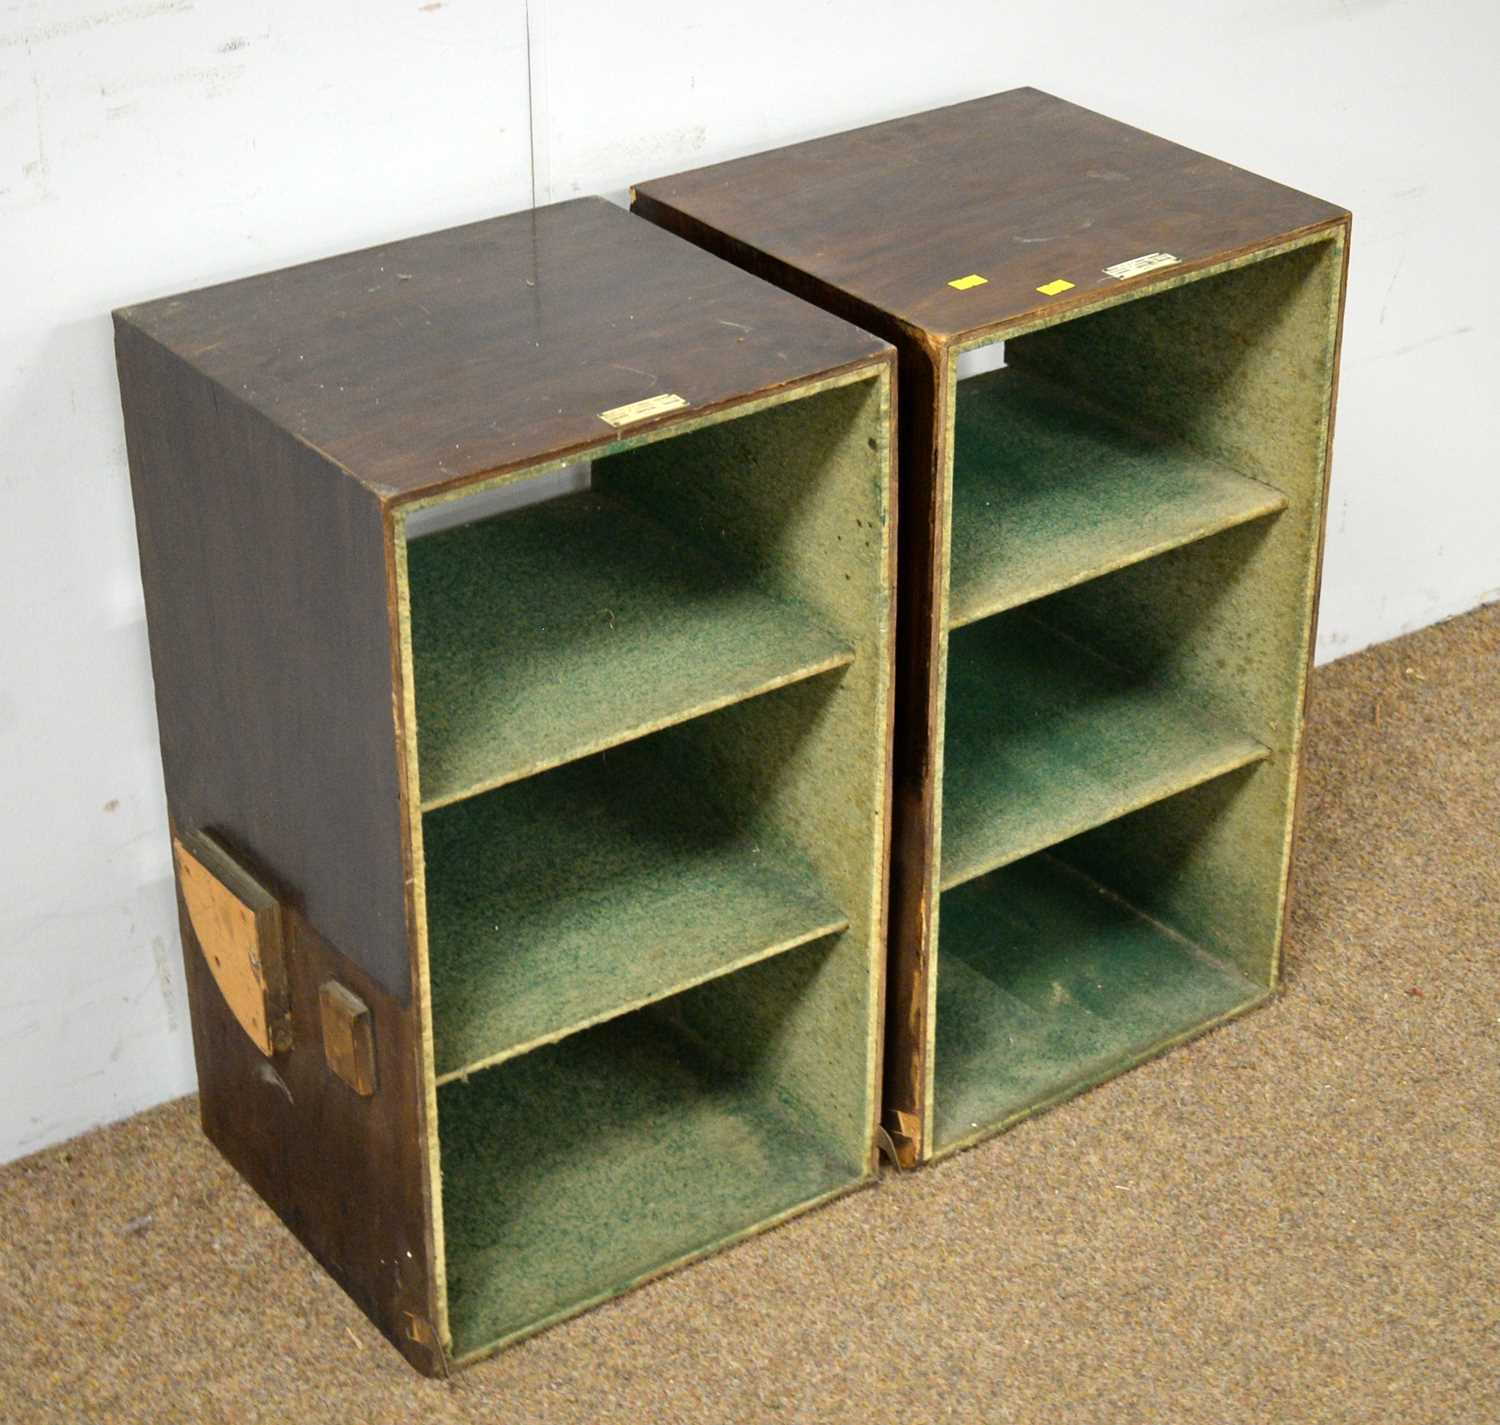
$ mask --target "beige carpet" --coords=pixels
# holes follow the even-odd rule
[[[1500,1413],[1500,605],[1319,670],[1316,680],[1287,991],[1264,1010],[933,1170],[897,1177],[560,1327],[444,1384],[415,1376],[201,1139],[188,1099],[0,1171],[0,1421],[553,1422],[943,1421],[1121,1425],[1317,1421],[1494,1425]]]

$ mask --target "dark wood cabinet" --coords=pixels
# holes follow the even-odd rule
[[[874,1171],[885,933],[893,622],[892,349],[874,338],[599,200],[583,200],[420,237],[134,307],[116,314],[118,349],[205,1131],[419,1370],[440,1372],[868,1179]],[[543,477],[586,465],[565,494]]]
[[[1029,88],[637,185],[635,212],[888,339],[899,348],[900,534],[895,831],[885,1123],[907,1164],[964,1146],[1262,1001],[1277,985],[1287,900],[1305,686],[1313,640],[1349,229],[1345,210]]]

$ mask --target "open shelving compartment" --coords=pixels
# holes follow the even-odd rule
[[[887,846],[892,542],[888,509],[890,381],[883,364],[592,448],[589,488],[408,539],[408,519],[457,495],[409,503],[397,517],[396,554],[412,805],[427,1064],[430,1180],[443,1333],[455,1362],[475,1357],[868,1179],[875,1163]],[[557,469],[556,461],[505,478],[517,490]]]
[[[929,1157],[956,1150],[1121,1071],[1266,999],[1278,980],[1303,701],[1313,621],[1343,261],[1341,228],[1149,286],[1079,313],[1018,325],[954,346],[949,357],[949,450],[938,667],[936,830],[932,843],[925,1118]],[[959,380],[959,356],[1004,341],[1004,367]]]
[[[996,1131],[1266,996],[1276,984],[1287,895],[1305,681],[1313,639],[1350,221],[1347,209],[1027,86],[634,184],[633,211],[891,343],[898,349],[900,452],[899,630],[883,1124],[898,1164],[911,1167]],[[1058,998],[1027,1020],[1019,1007],[1039,985]]]
[[[878,1132],[892,788],[895,349],[882,339],[779,291],[599,198],[579,197],[122,308],[114,326],[205,1135],[415,1370],[434,1377],[872,1177]]]

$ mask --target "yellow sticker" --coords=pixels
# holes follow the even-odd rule
[[[947,285],[956,290],[963,291],[983,285],[987,285],[989,279],[977,274],[970,274],[963,277],[950,281]]]
[[[1065,279],[1059,278],[1035,289],[1040,293],[1047,296],[1055,296],[1074,288],[1075,284]]]
[[[689,404],[683,397],[674,393],[665,393],[598,413],[601,419],[617,428],[685,407]]]

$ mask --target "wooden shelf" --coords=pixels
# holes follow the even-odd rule
[[[408,556],[422,806],[429,810],[737,701],[848,664],[853,649],[796,602],[769,594],[743,571],[715,561],[611,494],[584,492],[410,542]]]
[[[889,840],[897,512],[893,479],[896,352],[880,340],[597,198],[542,207],[180,295],[117,314],[116,337],[174,842],[211,850],[213,905],[256,933],[230,937],[183,920],[203,1117],[211,1138],[404,1356],[431,1377],[876,1175]],[[264,952],[227,999],[220,962],[284,939],[280,982]],[[554,473],[587,465],[589,489],[538,502]]]
[[[900,656],[893,753],[895,780],[883,1120],[899,1163],[908,1167],[956,1147],[952,1115],[935,1140],[932,1110],[945,1015],[966,1011],[929,978],[964,974],[948,949],[950,888],[1083,832],[1067,854],[1158,922],[1222,954],[1261,989],[1277,983],[1325,507],[1350,217],[1344,210],[1028,87],[633,185],[632,208],[666,228],[888,338],[900,349]],[[1009,1125],[1013,1098],[1001,1093],[971,1116],[992,1132]],[[1003,348],[1003,370],[962,380],[968,360]],[[1035,603],[1036,615],[1084,645],[1010,621]],[[1011,1031],[1000,1004],[993,1040],[998,1054]],[[1079,1040],[1080,1072],[1091,1073],[1093,1047]]]
[[[452,1351],[457,1359],[620,1291],[686,1258],[703,1253],[848,1185],[851,1165],[756,1072],[725,1068],[653,1010],[604,1024],[439,1092]]]
[[[1238,474],[1183,445],[1106,416],[1049,383],[1011,368],[959,382],[956,401],[949,627],[956,627],[1287,507],[1286,497],[1270,486]]]
[[[798,945],[847,929],[848,919],[805,861],[784,842],[717,812],[687,771],[673,765],[673,732],[667,732],[426,815],[424,826],[436,1073],[441,1082]]]
[[[940,1151],[1112,1076],[1266,997],[1268,990],[1168,931],[1056,857],[1043,853],[942,895],[934,1111],[934,1146]]]
[[[945,890],[1092,827],[1268,756],[1264,745],[1237,730],[1215,725],[1182,693],[1113,665],[1025,610],[1015,610],[956,631],[950,640],[945,743],[941,889]]]

